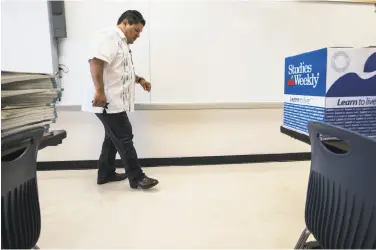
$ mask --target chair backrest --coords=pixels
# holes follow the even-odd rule
[[[372,139],[348,130],[341,128],[318,122],[310,122],[308,126],[312,149],[311,170],[309,180],[305,212],[305,218],[307,227],[319,242],[324,249],[334,249],[338,248],[347,249],[376,249],[376,141]],[[340,139],[348,144],[349,151],[344,153],[335,153],[325,146],[320,138],[320,135],[329,135]]]
[[[36,174],[36,164],[38,148],[44,131],[44,128],[37,128],[2,138],[2,143],[1,180],[1,230],[1,245],[2,249],[30,249],[35,246],[39,238],[41,227],[41,221],[38,192]]]

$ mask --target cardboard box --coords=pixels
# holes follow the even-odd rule
[[[308,134],[307,125],[309,121],[320,121],[352,130],[364,135],[376,138],[376,48],[371,47],[367,48],[325,48],[285,58],[284,113],[283,126],[287,128],[304,134]]]

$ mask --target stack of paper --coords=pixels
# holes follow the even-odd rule
[[[46,128],[47,131],[50,124],[55,122],[57,116],[55,104],[57,100],[61,97],[61,93],[62,89],[58,87],[54,76],[50,75],[2,72],[1,81],[1,127],[2,137],[13,133],[32,128],[41,126]]]

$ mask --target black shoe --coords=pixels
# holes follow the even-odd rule
[[[104,177],[100,177],[98,176],[97,180],[97,184],[100,185],[110,182],[115,182],[125,180],[127,177],[128,176],[124,173],[120,174],[116,173],[113,175]]]
[[[158,180],[150,178],[145,175],[138,181],[130,181],[130,187],[133,189],[139,189],[137,188],[145,189],[149,189],[155,186],[159,183]]]

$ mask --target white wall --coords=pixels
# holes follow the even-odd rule
[[[284,62],[285,57],[308,51],[331,46],[364,46],[375,45],[376,33],[372,31],[372,27],[376,27],[376,16],[371,5],[294,1],[234,1],[188,0],[174,1],[152,0],[147,1],[128,0],[124,1],[65,1],[68,38],[62,40],[60,46],[60,62],[66,65],[70,70],[62,80],[65,89],[62,100],[63,105],[81,104],[81,97],[86,85],[91,83],[85,52],[92,32],[102,27],[115,24],[121,13],[128,9],[139,9],[145,17],[147,24],[140,38],[132,47],[136,71],[152,81],[153,89],[150,95],[137,88],[136,101],[142,103],[164,104],[223,103],[283,102]]]
[[[60,105],[81,105],[83,93],[86,90],[85,85],[92,84],[87,57],[88,55],[88,48],[91,36],[94,32],[105,27],[115,26],[120,15],[127,9],[136,9],[140,11],[148,22],[148,2],[146,1],[101,1],[65,1],[65,7],[67,31],[67,38],[60,40],[59,49],[59,62],[69,68],[69,72],[63,75],[62,82],[64,90]],[[141,36],[132,47],[133,60],[135,65],[136,73],[150,80],[149,49],[149,26],[147,22]],[[136,103],[150,103],[150,94],[142,90],[138,86],[136,94]]]
[[[129,114],[133,126],[135,146],[140,158],[163,157],[215,156],[226,155],[306,152],[310,152],[310,146],[304,143],[295,140],[278,132],[282,121],[282,109],[244,109],[228,110],[187,110],[139,111]],[[65,111],[59,113],[58,122],[52,126],[52,129],[66,129],[68,136],[59,147],[48,147],[38,152],[38,161],[98,160],[104,135],[104,131],[100,122],[94,115],[82,112]]]
[[[38,73],[54,74],[58,71],[57,49],[56,42],[51,33],[51,27],[49,21],[49,13],[48,4],[46,0],[38,1],[29,1],[23,0],[13,1],[7,0],[1,2],[1,71],[8,71]]]
[[[221,30],[221,23],[226,21],[226,16],[217,15],[218,24],[211,22],[209,27],[191,19],[203,17],[204,13],[193,11],[194,6],[200,7],[199,2],[192,0],[188,5],[185,22],[181,20],[184,10],[172,2],[159,6],[152,0],[153,8],[144,11],[150,18],[147,26],[151,51],[144,54],[141,46],[138,53],[134,53],[135,60],[139,60],[139,68],[145,67],[145,74],[150,73],[153,86],[151,97],[153,103],[164,102],[191,102],[196,93],[201,100],[212,91],[219,100],[230,101],[225,98],[227,93],[240,102],[252,101],[274,101],[283,96],[283,65],[280,61],[292,51],[286,54],[284,48],[293,48],[297,53],[312,48],[340,45],[358,46],[369,45],[376,42],[376,33],[372,32],[376,18],[370,5],[348,5],[336,4],[336,7],[315,3],[305,4],[279,2],[274,5],[263,5],[270,10],[263,15],[257,11],[250,9],[248,3],[243,1],[237,3],[235,10],[242,13],[242,18],[248,13],[260,17],[260,21],[233,20],[235,27]],[[135,144],[140,158],[250,154],[302,152],[311,150],[309,146],[281,134],[278,129],[282,122],[282,109],[240,109],[238,110],[212,110],[138,111],[130,115],[135,135]],[[63,80],[65,87],[65,94],[62,104],[76,104],[81,95],[82,86],[89,83],[84,75],[86,62],[82,50],[86,45],[83,39],[95,28],[115,22],[119,14],[124,10],[146,2],[90,2],[90,7],[96,7],[95,11],[89,13],[88,2],[71,2],[66,2],[69,39],[61,43],[61,61],[71,69]],[[60,112],[57,124],[53,125],[52,129],[66,129],[69,137],[60,146],[47,148],[39,152],[38,161],[98,160],[104,132],[100,123],[94,115],[81,112]],[[162,14],[167,12],[163,7],[170,8],[169,17],[173,16],[179,19],[177,23],[198,34],[206,34],[195,29],[204,28],[217,32],[212,40],[213,49],[210,56],[219,55],[218,68],[208,64],[206,68],[196,67],[192,58],[199,52],[206,52],[200,45],[200,36],[190,37],[182,33],[164,32],[175,29],[174,18],[169,23]],[[255,30],[258,35],[246,40],[238,40],[240,47],[231,43],[233,37],[242,37],[248,28]],[[221,13],[227,13],[233,6],[220,0],[206,5],[206,8],[218,1]],[[156,70],[147,67],[147,53],[153,58],[159,58],[160,65],[152,62]],[[240,77],[231,82],[228,74],[222,78],[224,67]],[[211,78],[197,79],[186,72],[199,71],[201,76],[211,73]],[[229,38],[227,48],[223,48],[215,41]],[[236,63],[242,52],[249,58],[240,65]],[[80,22],[85,20],[93,21],[86,30]],[[227,65],[220,61],[221,55],[231,59]],[[307,30],[307,25],[319,24],[316,29]],[[253,82],[243,81],[247,75],[255,78]],[[174,53],[185,56],[186,60],[174,58]],[[275,29],[282,21],[289,23],[282,28]],[[174,39],[176,48],[170,43],[162,43]],[[320,42],[311,42],[321,36]],[[265,50],[264,44],[268,44],[269,50]],[[96,20],[106,20],[104,24]],[[187,43],[184,39],[190,39],[191,43]],[[197,47],[198,51],[188,50]],[[280,20],[274,17],[278,13]],[[249,53],[251,46],[254,53]],[[257,67],[261,69],[256,75]],[[248,74],[251,68],[254,73]],[[305,13],[301,9],[304,4]],[[278,35],[285,39],[277,39]],[[273,79],[266,82],[265,78]],[[308,9],[314,12],[308,14]]]

